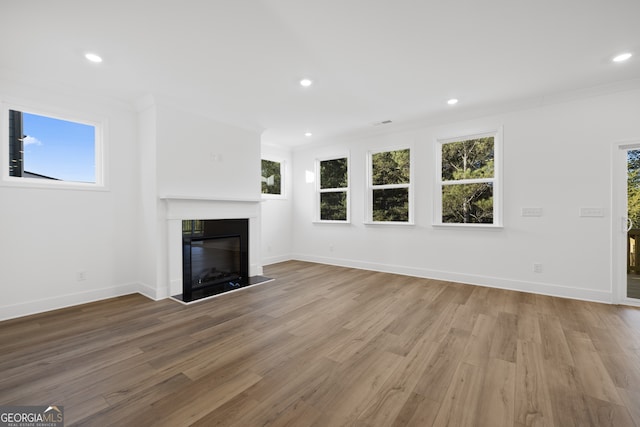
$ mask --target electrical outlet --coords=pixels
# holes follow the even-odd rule
[[[543,269],[543,267],[541,263],[534,263],[533,266],[533,272],[536,273],[542,273]]]
[[[334,251],[334,245],[332,244],[330,245],[329,246],[329,251],[332,252]]]
[[[77,281],[85,281],[87,277],[87,275],[86,271],[80,271],[76,273],[76,277]]]

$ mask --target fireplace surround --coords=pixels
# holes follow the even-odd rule
[[[159,292],[155,294],[155,298],[160,298],[168,296],[182,303],[188,304],[197,301],[195,297],[191,302],[183,301],[183,221],[196,219],[207,220],[244,220],[248,222],[248,269],[247,273],[249,284],[255,284],[270,280],[261,276],[263,272],[261,263],[260,252],[261,223],[260,218],[260,198],[247,198],[182,195],[167,195],[159,197],[162,202],[160,215],[161,221],[165,224],[161,239],[165,243],[167,281],[166,293]],[[161,266],[159,273],[163,271]]]

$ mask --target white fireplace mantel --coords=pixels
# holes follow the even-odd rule
[[[180,195],[166,195],[158,197],[162,200],[175,201],[183,200],[206,201],[233,202],[239,202],[254,203],[261,202],[261,198],[237,198],[225,196],[224,197],[206,196]]]
[[[166,206],[165,214],[167,235],[169,285],[169,295],[182,294],[182,220],[196,220],[235,219],[245,218],[249,219],[249,276],[262,275],[262,268],[260,259],[260,218],[261,198],[243,198],[182,195],[163,195],[158,198],[164,201]]]
[[[246,218],[257,217],[259,213],[260,198],[242,198],[226,197],[204,196],[180,195],[167,195],[158,197],[166,203],[166,219],[176,219],[180,220],[197,219],[215,219]]]

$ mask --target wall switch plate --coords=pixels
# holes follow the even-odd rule
[[[593,207],[582,207],[579,211],[579,216],[582,217],[603,217],[604,215],[604,210],[603,208]]]
[[[524,217],[541,217],[542,215],[542,208],[536,207],[523,207],[521,210],[521,216]]]
[[[534,263],[533,266],[533,272],[536,273],[542,273],[542,264],[540,263]]]

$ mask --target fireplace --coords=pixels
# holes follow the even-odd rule
[[[167,254],[166,277],[160,274],[157,289],[150,289],[149,293],[153,298],[158,299],[168,296],[181,303],[186,304],[196,303],[206,297],[211,298],[240,290],[249,286],[268,282],[274,280],[260,275],[263,273],[260,258],[260,198],[241,198],[183,195],[166,195],[160,197],[166,221],[166,250]],[[216,238],[234,238],[240,236],[240,276],[243,280],[226,280],[217,284],[210,283],[192,289],[194,275],[190,263],[189,268],[185,268],[185,254],[191,257],[191,248],[187,253],[184,247],[193,242],[202,241],[202,245],[212,246]],[[193,257],[187,261],[192,262]]]
[[[249,268],[248,253],[249,219],[220,219],[218,220],[182,220],[182,227],[183,285],[182,301],[187,302],[237,289],[251,284],[248,272]]]

